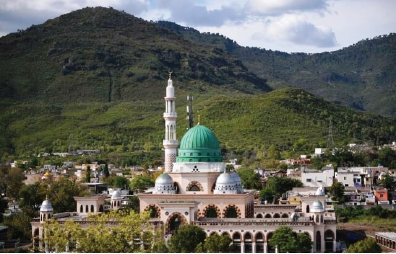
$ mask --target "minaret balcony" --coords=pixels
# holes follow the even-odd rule
[[[175,112],[171,112],[173,113],[163,113],[163,117],[166,118],[177,118],[177,113]]]
[[[176,146],[176,148],[179,144],[178,140],[163,140],[163,145],[166,146]]]

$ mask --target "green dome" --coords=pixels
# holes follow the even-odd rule
[[[219,142],[215,134],[208,128],[202,125],[197,125],[192,128],[188,130],[181,140],[179,149],[178,153],[177,162],[221,162],[222,160],[221,154],[219,146]]]
[[[205,148],[214,149],[219,149],[219,143],[217,138],[213,132],[208,128],[202,125],[197,125],[192,128],[188,130],[186,134],[183,137],[180,144],[180,149],[201,149]]]

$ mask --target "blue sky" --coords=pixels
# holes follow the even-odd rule
[[[363,39],[396,32],[396,17],[394,13],[396,6],[396,0],[39,0],[0,0],[0,36],[26,28],[33,24],[39,24],[51,18],[88,6],[92,7],[97,6],[112,7],[119,10],[123,10],[135,16],[148,20],[165,20],[172,21],[184,26],[192,27],[202,32],[219,33],[228,37],[243,46],[251,46],[288,52],[303,52],[312,53],[328,51],[332,51],[349,46]]]

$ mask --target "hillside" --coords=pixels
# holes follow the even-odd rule
[[[73,102],[110,102],[161,99],[164,81],[168,78],[168,71],[172,70],[174,77],[178,79],[181,91],[195,89],[209,94],[229,90],[232,94],[245,93],[254,94],[271,90],[264,80],[247,71],[240,61],[220,49],[201,45],[185,39],[175,33],[154,24],[113,9],[97,7],[81,9],[48,21],[40,25],[35,25],[25,30],[2,37],[0,43],[0,98],[9,102],[49,102],[59,104]]]
[[[340,50],[315,54],[295,53],[294,54],[251,47],[242,47],[233,40],[218,34],[202,33],[192,28],[183,27],[171,22],[159,21],[159,26],[172,30],[190,40],[204,44],[218,47],[237,57],[251,71],[260,77],[268,80],[269,85],[275,89],[289,86],[301,88],[334,103],[343,104],[356,109],[370,111],[384,115],[396,115],[396,33],[365,40]]]
[[[333,105],[300,89],[285,88],[259,95],[234,98],[218,95],[208,99],[198,95],[194,99],[195,116],[200,115],[202,124],[212,129],[219,138],[223,148],[241,153],[251,150],[266,149],[273,143],[280,149],[286,150],[299,149],[304,152],[320,145],[326,146],[329,120],[332,118],[334,139],[337,144],[344,144],[349,141],[355,142],[365,140],[375,143],[389,142],[395,138],[394,131],[395,120],[352,110],[344,106]],[[20,155],[48,151],[59,152],[69,150],[71,134],[73,134],[75,148],[92,149],[100,149],[104,152],[160,151],[162,145],[164,122],[162,116],[164,110],[163,99],[149,103],[144,102],[98,103],[76,103],[56,106],[43,104],[21,104],[15,105],[0,113],[8,121],[9,147],[13,153]],[[185,120],[185,98],[178,97],[176,101],[178,116],[177,131],[179,140],[186,131],[187,124]],[[179,83],[175,79],[174,83],[177,88]]]

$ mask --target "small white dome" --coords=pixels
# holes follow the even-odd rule
[[[237,193],[239,194],[244,193],[244,191],[242,187],[242,184],[240,176],[235,172],[235,171],[231,173],[232,178],[233,178],[237,189]]]
[[[48,200],[44,200],[41,206],[40,211],[41,212],[53,212],[53,208],[51,202]]]
[[[322,186],[320,187],[316,190],[316,191],[315,195],[320,196],[326,195],[325,194]]]
[[[159,175],[156,180],[155,183],[156,184],[173,184],[173,179],[166,173],[162,173],[164,174]]]
[[[166,173],[162,173],[164,174],[159,175],[156,180],[155,183],[155,187],[153,193],[156,194],[175,194],[176,192],[176,190],[174,186],[173,179]]]
[[[324,210],[323,206],[321,202],[317,200],[318,201],[315,201],[313,202],[311,212],[324,212]]]
[[[216,183],[217,184],[235,184],[235,181],[231,174],[225,173],[223,173],[217,178]]]
[[[111,199],[120,199],[121,198],[121,194],[118,190],[114,190],[116,191],[113,191]]]

